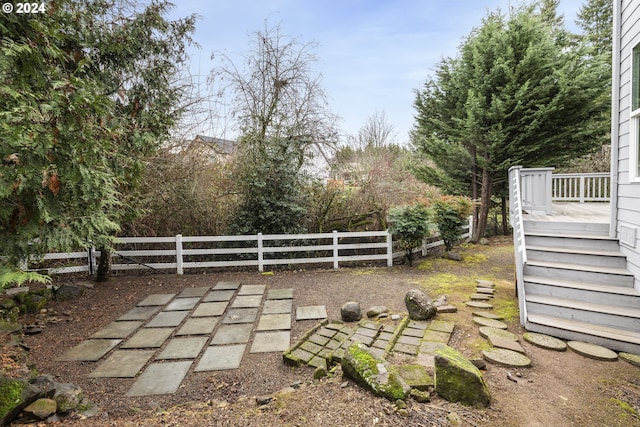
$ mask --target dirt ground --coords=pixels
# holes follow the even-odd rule
[[[50,304],[47,324],[43,333],[24,337],[30,347],[29,364],[39,372],[51,374],[59,381],[78,384],[102,411],[98,416],[85,420],[73,417],[64,421],[64,425],[95,426],[438,426],[455,425],[457,416],[462,426],[640,426],[640,369],[620,360],[613,362],[594,361],[569,351],[559,353],[538,348],[520,340],[533,364],[529,369],[508,369],[489,364],[484,374],[492,396],[490,409],[474,409],[447,402],[434,394],[430,403],[407,402],[408,414],[400,414],[393,403],[377,397],[342,377],[340,369],[322,380],[313,380],[311,369],[285,366],[280,354],[245,354],[240,369],[213,373],[189,373],[176,394],[133,398],[123,396],[135,380],[86,377],[97,365],[89,362],[57,362],[57,357],[129,310],[149,294],[178,292],[187,287],[213,286],[219,281],[238,281],[244,284],[266,284],[268,289],[294,288],[294,306],[325,305],[330,319],[340,319],[340,305],[351,300],[360,302],[364,311],[375,305],[385,305],[395,312],[405,312],[403,297],[408,289],[421,288],[434,298],[447,293],[449,302],[458,307],[458,313],[437,315],[455,321],[456,326],[450,344],[469,357],[478,357],[489,345],[480,335],[471,318],[471,310],[463,304],[475,288],[475,279],[493,280],[496,284],[495,311],[505,316],[511,332],[521,334],[514,291],[513,252],[509,239],[496,238],[487,246],[468,245],[457,249],[465,260],[458,262],[432,256],[419,260],[412,266],[342,268],[338,270],[275,271],[271,277],[257,272],[212,272],[186,275],[116,276],[108,283],[96,285],[75,301]],[[292,327],[292,344],[314,325],[314,321],[293,322]],[[256,404],[256,396],[276,398],[263,406]],[[518,382],[507,379],[508,371]],[[25,323],[34,322],[33,318],[24,318]]]

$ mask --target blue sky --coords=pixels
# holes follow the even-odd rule
[[[319,60],[315,65],[315,72],[322,74],[322,85],[328,95],[331,110],[341,118],[339,126],[344,133],[355,134],[376,111],[384,111],[389,122],[394,125],[400,143],[408,142],[408,133],[414,123],[413,90],[421,87],[443,57],[455,57],[462,41],[490,10],[508,11],[508,4],[519,4],[518,0],[262,0],[178,0],[169,18],[183,17],[195,13],[200,15],[194,39],[202,48],[191,50],[192,72],[201,76],[203,85],[207,74],[220,63],[210,58],[213,51],[223,51],[240,64],[240,55],[248,53],[250,35],[264,28],[266,19],[269,26],[280,25],[282,35],[297,37],[301,43],[313,42],[319,45],[314,51]],[[560,0],[559,10],[571,30],[576,30],[574,22],[578,11],[585,0]],[[228,123],[212,122],[190,131],[217,137],[234,138]],[[224,117],[224,109],[219,112]]]

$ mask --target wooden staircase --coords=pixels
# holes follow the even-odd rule
[[[524,267],[524,282],[526,313],[525,329],[531,331],[543,333],[571,340],[579,340],[601,345],[614,350],[640,354],[640,292],[634,288],[634,277],[626,268],[626,258],[619,250],[618,240],[608,237],[609,225],[602,223],[591,224],[567,222],[535,221],[524,221],[527,261]]]

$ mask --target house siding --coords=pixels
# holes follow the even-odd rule
[[[615,213],[616,217],[616,232],[618,237],[630,229],[635,229],[635,241],[631,244],[621,244],[621,251],[627,256],[628,268],[635,276],[635,287],[640,290],[640,183],[629,183],[630,126],[631,56],[633,47],[640,43],[640,3],[636,0],[618,0],[618,5],[620,32],[620,57],[619,75],[614,76],[614,82],[619,88],[619,116],[612,119],[618,121],[619,125],[618,144],[617,209]]]

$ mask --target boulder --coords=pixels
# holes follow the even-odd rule
[[[82,390],[78,387],[72,384],[68,384],[56,384],[56,391],[53,398],[56,402],[58,407],[58,412],[65,413],[78,408],[82,403],[84,396]]]
[[[367,312],[367,317],[371,318],[380,316],[382,314],[389,313],[390,311],[391,310],[387,307],[383,306],[372,306]]]
[[[447,258],[450,260],[461,262],[463,259],[461,255],[457,253],[452,251],[448,251],[447,254]]]
[[[342,320],[346,322],[350,322],[359,321],[362,317],[361,308],[359,303],[351,301],[346,303],[342,305],[341,310],[341,316]]]
[[[55,301],[65,301],[75,299],[79,297],[83,294],[83,289],[82,287],[66,284],[64,284],[54,289]]]
[[[45,398],[41,398],[32,403],[23,409],[22,413],[29,419],[40,420],[44,420],[50,416],[56,413],[57,409],[57,405],[55,401],[51,399]]]
[[[427,296],[424,292],[414,289],[407,292],[404,299],[409,315],[412,320],[428,320],[434,317],[437,312],[437,308]]]
[[[405,399],[409,394],[411,389],[404,379],[398,375],[396,368],[387,364],[384,360],[377,357],[367,346],[356,342],[348,348],[341,362],[343,372],[359,384],[367,388],[377,395],[384,397],[393,402],[399,399]]]
[[[488,407],[490,403],[490,396],[488,388],[479,369],[454,348],[447,346],[443,346],[435,351],[435,389],[438,394],[445,399],[452,402],[458,402],[466,406],[481,407]]]
[[[7,425],[21,413],[23,409],[41,397],[42,393],[38,388],[21,379],[11,379],[0,376],[0,426]]]

